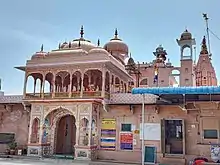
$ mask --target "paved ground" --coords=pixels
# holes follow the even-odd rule
[[[0,157],[0,165],[67,165],[71,164],[78,165],[89,165],[89,163],[74,162],[70,160],[22,160],[6,159],[1,159]]]
[[[0,165],[135,165],[133,164],[116,163],[106,162],[91,162],[79,161],[56,159],[37,159],[33,159],[11,158],[0,158]]]

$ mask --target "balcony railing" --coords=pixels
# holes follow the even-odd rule
[[[44,93],[43,95],[39,93],[26,93],[25,99],[53,99],[51,98],[55,99],[59,99],[63,98],[61,99],[70,98],[75,99],[77,98],[102,98],[102,92],[100,91],[83,91],[83,93],[82,97],[80,95],[80,91],[76,91],[71,93],[67,92],[57,92],[53,94],[54,93]],[[105,92],[105,94],[104,98],[109,99],[110,99],[110,94],[107,92]]]

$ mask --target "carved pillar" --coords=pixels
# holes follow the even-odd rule
[[[125,88],[124,83],[123,81],[121,84],[122,90],[121,88],[121,93],[124,93]]]
[[[31,142],[32,128],[33,120],[32,113],[30,113],[30,116],[29,127],[28,140],[28,144],[32,143]]]
[[[119,80],[119,93],[121,93],[121,80]]]
[[[25,74],[24,83],[23,92],[23,96],[26,97],[26,93],[27,85],[28,75],[26,71]]]
[[[130,92],[129,89],[129,82],[127,82],[126,85],[126,92],[125,90],[126,93]]]
[[[110,76],[109,87],[109,93],[112,93],[112,74],[110,74],[109,78]]]
[[[113,78],[112,89],[113,87],[112,92],[113,93],[115,93],[115,76],[113,74]]]
[[[39,144],[42,144],[43,131],[44,119],[44,109],[42,104],[41,109],[41,115],[40,122],[39,135]]]
[[[91,146],[92,134],[92,111],[93,107],[92,106],[90,110],[89,123],[89,128],[88,126],[89,132],[89,139],[88,146]]]
[[[75,120],[76,132],[76,137],[75,146],[76,148],[79,144],[80,130],[80,108],[79,110],[80,106],[78,104],[77,106],[76,117],[75,118],[76,122]]]
[[[80,97],[82,98],[83,97],[84,85],[83,87],[84,82],[83,84],[84,80],[84,71],[81,75],[81,80],[82,78],[81,82],[81,86]]]
[[[38,79],[34,78],[34,96],[36,92],[36,86],[37,80]]]
[[[103,68],[102,73],[102,88],[101,97],[105,97],[105,84],[106,72],[105,68]]]
[[[56,76],[53,72],[53,77],[52,84],[53,88],[52,93],[52,98],[56,97],[55,96],[56,88],[55,78],[56,80]]]
[[[41,88],[41,97],[44,98],[44,94],[45,82],[45,74],[43,74],[43,78]]]
[[[88,83],[90,84],[88,84],[90,91],[91,89],[90,90],[91,85],[91,75],[92,77],[91,73],[92,75],[91,70],[88,75]]]
[[[69,93],[69,98],[73,97],[72,96],[72,84],[73,86],[72,81],[72,75],[74,74],[70,73],[70,80]]]
[[[65,92],[64,89],[64,85],[65,77],[62,76],[61,79],[61,88],[60,92]]]

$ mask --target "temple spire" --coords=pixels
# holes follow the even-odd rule
[[[204,35],[202,42],[201,50],[200,54],[208,54],[207,46],[206,41],[206,37]]]
[[[81,28],[80,33],[81,38],[83,38],[84,33],[84,29],[82,24]]]

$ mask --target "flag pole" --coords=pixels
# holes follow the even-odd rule
[[[144,122],[145,118],[145,96],[146,95],[142,94],[143,99],[142,102],[142,144],[141,142],[142,150],[142,161],[141,165],[144,165],[145,163],[144,159],[145,157],[145,152],[144,137],[144,124],[145,120]]]
[[[209,19],[207,14],[205,13],[203,13],[203,17],[205,21],[206,25],[206,30],[208,42],[208,50],[209,48],[208,52],[209,50],[209,54],[211,57],[211,53],[210,42],[209,29],[209,25],[208,21]]]

